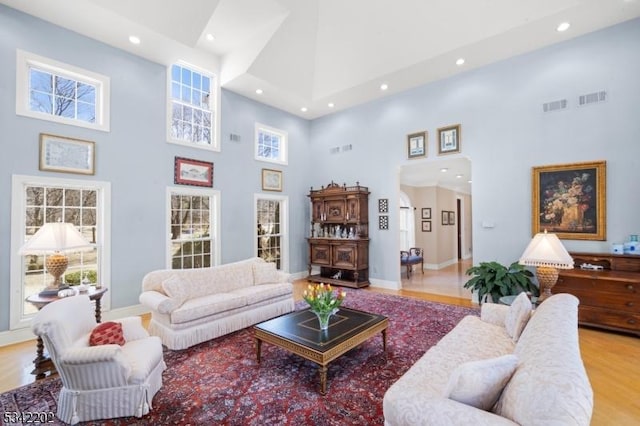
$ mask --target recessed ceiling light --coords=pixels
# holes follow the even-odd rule
[[[457,59],[455,63],[456,63],[456,65],[460,66],[464,64],[465,63],[465,59],[464,58],[461,58]]]
[[[206,36],[206,39],[209,41],[214,41],[215,39],[214,35],[210,33],[209,32]]]
[[[570,23],[566,22],[562,22],[564,23],[559,24],[556,29],[559,32],[563,32],[569,29],[570,25]]]
[[[129,35],[129,40],[132,44],[136,44],[137,45],[141,43],[141,41],[139,37],[132,35],[130,37]]]
[[[457,174],[456,177],[457,178],[459,179],[463,177],[463,175],[461,174]]]
[[[467,183],[471,184],[472,182],[472,180],[468,180]]]
[[[263,90],[261,89],[256,89],[255,93],[256,91],[256,95],[257,94],[259,95],[263,93]]]
[[[448,170],[448,168],[441,168],[440,171],[443,172],[447,172]]]
[[[328,103],[328,107],[331,108],[333,108],[335,106],[334,103]]]
[[[306,107],[302,107],[301,110],[303,112],[307,112],[308,110],[308,108]]]
[[[384,91],[388,89],[388,84],[384,83],[380,85],[380,90]]]

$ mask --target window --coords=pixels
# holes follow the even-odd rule
[[[261,161],[265,161],[282,164],[288,164],[287,149],[287,142],[288,136],[287,132],[256,123],[255,128],[255,158]]]
[[[219,150],[217,138],[218,109],[218,83],[214,75],[185,64],[179,63],[171,66],[168,73],[169,87],[169,117],[168,142],[215,150]]]
[[[16,114],[25,116],[100,130],[109,131],[109,78],[105,76],[23,51],[17,49]]]
[[[218,204],[219,192],[210,190],[169,188],[167,196],[168,202],[168,226],[169,235],[167,267],[173,269],[181,269],[204,268],[219,264],[218,224],[219,213]]]
[[[408,251],[410,248],[415,246],[415,220],[414,209],[411,205],[411,202],[408,196],[404,192],[400,192],[400,208],[399,219],[400,241],[400,250]]]
[[[266,261],[275,263],[278,269],[283,270],[288,270],[288,226],[287,222],[288,198],[281,196],[270,196],[261,194],[255,196],[256,239],[255,250],[255,256],[262,258]]]
[[[11,282],[13,290],[11,294],[11,329],[29,325],[30,317],[36,312],[36,308],[24,299],[39,292],[52,282],[52,277],[45,269],[46,255],[18,255],[19,248],[46,223],[62,221],[73,224],[94,247],[91,251],[68,253],[69,265],[62,278],[69,284],[79,284],[85,276],[90,282],[108,286],[109,282],[109,273],[108,242],[105,236],[109,234],[108,230],[109,216],[106,206],[110,205],[110,183],[21,176],[13,176],[12,243],[12,259]]]

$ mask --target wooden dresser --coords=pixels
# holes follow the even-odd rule
[[[357,185],[349,187],[331,182],[328,186],[317,190],[311,189],[309,195],[311,203],[311,235],[308,239],[309,249],[309,281],[326,283],[356,288],[369,286],[368,267],[368,250],[369,246],[368,229],[368,200],[369,192],[367,187]],[[313,265],[320,267],[320,274],[311,275]]]
[[[553,293],[570,293],[579,298],[579,324],[619,331],[632,333],[640,335],[640,256],[634,255],[619,255],[603,253],[576,253],[570,253],[574,260],[576,268],[569,270],[560,270],[558,282],[553,289]],[[581,269],[580,266],[585,263],[602,266],[602,270]]]

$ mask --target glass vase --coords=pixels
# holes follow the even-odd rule
[[[317,317],[319,322],[320,328],[320,330],[326,330],[328,329],[329,321],[331,316],[338,312],[338,308],[336,308],[329,311],[324,311],[320,312],[313,310],[312,311]]]

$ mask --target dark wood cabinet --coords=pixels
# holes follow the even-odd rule
[[[600,253],[570,253],[575,263],[575,268],[570,270],[560,270],[558,281],[553,290],[554,293],[564,292],[573,294],[580,300],[579,311],[579,320],[580,324],[620,331],[628,332],[640,335],[640,256],[630,255],[619,255]],[[588,264],[602,266],[602,270],[582,269],[581,264]]]
[[[361,186],[357,183],[354,187],[332,183],[318,190],[311,189],[309,194],[312,210],[310,235],[308,239],[309,249],[309,281],[328,283],[336,285],[358,288],[369,286],[368,267],[368,248],[369,244],[368,233],[368,188]],[[320,266],[320,274],[311,275],[313,266]]]

